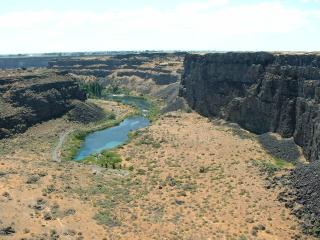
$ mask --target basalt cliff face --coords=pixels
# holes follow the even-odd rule
[[[184,63],[185,70],[180,89],[180,96],[184,97],[192,108],[204,115],[219,117],[237,123],[244,128],[258,134],[269,132],[275,132],[284,137],[293,137],[295,142],[302,147],[305,155],[311,161],[320,160],[320,53],[272,53],[262,52],[250,53],[230,52],[228,53],[216,53],[204,55],[187,54]]]
[[[86,99],[85,93],[80,90],[76,81],[70,77],[56,72],[44,70],[24,71],[20,70],[0,71],[0,138],[3,138],[15,133],[24,132],[28,127],[37,123],[61,116],[71,109],[73,108],[73,101],[78,99],[82,101]]]

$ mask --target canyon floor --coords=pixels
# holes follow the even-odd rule
[[[232,126],[215,121],[211,121],[195,113],[173,112],[162,116],[149,127],[135,133],[130,143],[121,147],[117,151],[123,159],[123,169],[107,169],[75,162],[56,162],[52,160],[52,152],[56,146],[62,133],[81,126],[61,118],[36,125],[24,133],[8,139],[0,140],[0,209],[6,210],[0,212],[0,239],[228,239],[232,240],[259,239],[313,239],[300,233],[298,221],[276,198],[281,189],[274,188],[266,189],[265,175],[256,167],[258,161],[275,161],[259,143],[253,135]],[[119,117],[130,110],[121,105],[109,102],[104,104],[104,108],[108,110],[113,109]]]

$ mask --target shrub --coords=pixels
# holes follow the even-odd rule
[[[107,94],[122,94],[129,95],[130,93],[130,91],[128,89],[119,87],[120,86],[109,86],[104,93]]]
[[[80,83],[80,88],[87,93],[89,97],[101,97],[103,88],[102,84],[101,84],[98,82],[93,82],[83,83],[84,82]]]
[[[104,151],[100,153],[95,155],[96,156],[91,155],[84,159],[84,162],[87,163],[100,165],[101,167],[117,169],[117,168],[121,168],[121,164],[122,160],[119,154],[116,153],[111,151]]]
[[[192,111],[192,110],[189,106],[186,110],[187,113],[191,113]]]
[[[109,227],[113,227],[120,226],[121,224],[121,222],[115,217],[117,216],[112,215],[111,212],[107,211],[101,211],[97,213],[94,218],[99,224],[101,224],[105,225]]]

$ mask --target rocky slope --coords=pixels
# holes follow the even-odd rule
[[[284,137],[293,137],[295,142],[302,147],[305,155],[310,161],[320,160],[320,54],[314,53],[272,53],[262,52],[250,53],[230,52],[228,53],[216,53],[204,55],[187,55],[184,64],[185,70],[181,86],[180,93],[195,110],[206,116],[217,116],[233,122],[239,123],[242,127],[256,133],[261,134],[269,131],[278,133]]]
[[[0,116],[0,138],[8,136],[12,134],[25,131],[30,126],[40,122],[61,116],[68,111],[73,108],[73,100],[85,100],[85,94],[80,90],[78,85],[74,79],[69,76],[56,72],[41,70],[27,71],[20,70],[2,71],[0,73],[0,103],[1,107]]]
[[[320,236],[320,173],[320,161],[316,161],[309,164],[299,166],[290,172],[290,174],[284,176],[280,179],[283,184],[282,185],[286,187],[285,190],[280,193],[278,197],[278,200],[284,203],[286,207],[291,209],[293,214],[299,219],[302,220],[302,228],[304,233],[315,236],[318,240]]]

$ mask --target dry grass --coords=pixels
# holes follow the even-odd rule
[[[109,170],[94,166],[70,162],[55,163],[51,161],[51,151],[62,131],[77,126],[62,119],[53,120],[33,127],[15,138],[0,141],[0,149],[5,151],[0,153],[0,227],[12,225],[16,233],[3,239],[37,238],[41,236],[46,239],[59,235],[60,239],[233,239],[290,239],[300,232],[297,222],[276,199],[278,189],[267,190],[264,186],[265,182],[258,168],[251,165],[253,160],[273,160],[252,137],[243,139],[234,135],[228,126],[217,125],[194,113],[174,113],[165,116],[155,122],[152,126],[133,135],[132,142],[118,150],[128,170]]]

